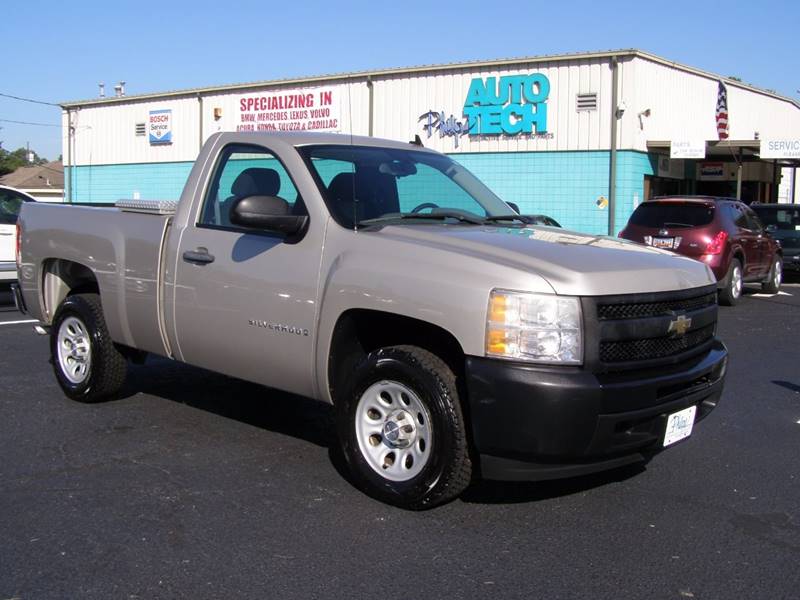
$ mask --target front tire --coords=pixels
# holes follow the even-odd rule
[[[78,294],[66,297],[55,314],[51,336],[51,355],[55,376],[65,395],[74,400],[89,403],[110,399],[116,395],[124,383],[127,371],[126,360],[114,345],[106,327],[99,295],[95,294]]]
[[[454,499],[466,489],[471,479],[471,462],[469,457],[465,424],[454,374],[442,360],[428,351],[412,346],[395,346],[379,349],[369,354],[357,367],[346,388],[336,402],[340,441],[344,455],[357,485],[368,494],[390,504],[413,510],[427,509]]]
[[[782,281],[783,265],[781,256],[775,256],[767,278],[762,284],[762,291],[771,294],[775,294],[779,291]]]
[[[719,292],[719,303],[726,306],[733,306],[738,303],[742,295],[743,279],[743,274],[741,262],[735,258],[732,260],[725,278],[723,287]]]

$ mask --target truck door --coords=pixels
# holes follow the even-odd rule
[[[321,249],[308,234],[292,240],[273,232],[241,228],[231,223],[229,210],[238,199],[254,195],[279,197],[287,203],[291,214],[307,214],[304,204],[291,177],[277,155],[260,146],[230,145],[221,151],[197,214],[192,216],[180,238],[175,274],[174,301],[174,329],[177,347],[172,350],[184,362],[303,395],[312,395],[313,328],[315,322],[317,281]]]

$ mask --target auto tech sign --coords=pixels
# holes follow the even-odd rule
[[[149,141],[150,144],[170,144],[172,140],[171,109],[165,109],[163,110],[149,111],[148,127]]]

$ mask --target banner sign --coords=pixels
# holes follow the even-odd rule
[[[444,111],[431,110],[418,117],[429,139],[436,131],[442,137],[453,137],[458,148],[460,138],[467,135],[471,138],[487,136],[504,136],[515,137],[526,136],[538,139],[553,139],[555,135],[547,130],[547,102],[550,91],[550,82],[543,73],[472,79],[466,95],[461,116],[457,117]]]
[[[800,137],[793,139],[765,139],[760,141],[760,158],[765,159],[800,159]]]
[[[705,140],[681,140],[679,141],[671,141],[670,146],[670,159],[703,159],[706,155],[706,144]]]
[[[171,109],[157,110],[149,112],[148,126],[149,138],[150,145],[161,144],[168,144],[172,143]]]
[[[277,92],[243,96],[239,100],[239,116],[236,126],[236,132],[261,131],[341,131],[340,112],[341,105],[340,90],[333,88],[318,88],[311,90],[283,90]]]
[[[705,162],[699,164],[699,168],[698,179],[705,181],[712,180],[725,180],[725,169],[724,171],[725,164],[721,162]]]

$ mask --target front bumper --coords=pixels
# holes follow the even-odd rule
[[[800,251],[794,252],[787,252],[784,248],[783,262],[784,270],[800,271]]]
[[[727,350],[721,341],[715,339],[709,351],[702,355],[672,366],[655,369],[601,374],[594,374],[580,368],[531,366],[495,359],[468,357],[465,365],[473,439],[480,458],[482,476],[487,479],[518,480],[542,480],[586,474],[645,460],[661,450],[668,415],[693,405],[697,406],[696,422],[708,415],[718,402],[722,392],[727,361]]]

